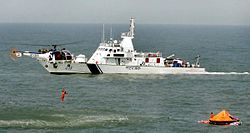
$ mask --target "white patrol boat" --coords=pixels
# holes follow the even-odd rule
[[[168,57],[164,58],[160,52],[154,52],[156,53],[148,52],[137,52],[134,48],[132,40],[134,37],[135,19],[131,17],[130,21],[130,25],[129,32],[121,34],[121,40],[119,41],[110,39],[110,40],[106,42],[104,38],[100,45],[89,60],[88,60],[87,64],[90,70],[93,74],[106,73],[118,73],[141,74],[197,74],[205,72],[205,68],[200,68],[199,61],[199,55],[196,59],[196,63],[192,64],[182,59],[174,57],[174,54]]]
[[[12,49],[10,53],[11,58],[14,59],[19,58],[17,57],[28,56],[34,58],[49,72],[52,74],[65,74],[84,73],[91,73],[86,65],[87,59],[84,55],[81,54],[77,56],[75,56],[69,52],[69,51],[64,48],[60,50],[58,50],[56,49],[56,45],[53,45],[54,47],[55,48],[50,50],[46,49],[39,49],[38,52],[26,51],[19,51],[15,49]]]

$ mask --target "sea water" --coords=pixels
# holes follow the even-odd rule
[[[79,41],[81,43],[59,46],[66,48],[76,55],[84,54],[89,58],[98,46],[102,36],[102,24],[0,24],[0,132],[122,132],[238,132],[248,132],[250,124],[250,108],[249,104],[250,94],[250,26],[201,26],[179,25],[137,25],[135,35],[134,46],[137,51],[143,51],[154,52],[161,51],[165,57],[173,54],[194,63],[196,55],[201,55],[201,66],[206,68],[207,73],[196,75],[145,75],[123,74],[104,74],[96,75],[88,74],[56,75],[50,74],[34,59],[26,57],[14,61],[9,58],[9,49],[14,48],[35,51],[48,45]],[[196,121],[208,119],[210,112],[217,113],[226,108],[231,114],[240,118],[243,124],[237,127],[233,126],[213,126],[200,124]],[[108,34],[110,29],[106,26],[106,38],[119,38],[121,32],[126,32],[128,28],[127,24],[112,24],[112,35]],[[68,93],[63,104],[60,101],[60,93],[64,86]]]

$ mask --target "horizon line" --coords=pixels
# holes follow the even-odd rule
[[[114,23],[110,22],[103,23],[99,22],[0,22],[0,24],[102,24],[100,25],[105,24],[127,24],[129,23],[118,22]],[[202,23],[198,24],[180,23],[136,23],[136,25],[181,25],[185,26],[183,25],[192,26],[250,26],[250,24],[210,24]]]

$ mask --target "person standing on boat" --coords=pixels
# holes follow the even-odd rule
[[[64,87],[62,90],[62,91],[60,99],[61,99],[61,102],[64,102],[65,95],[67,95],[68,94],[65,89]]]

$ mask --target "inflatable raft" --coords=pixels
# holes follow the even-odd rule
[[[224,110],[222,111],[216,115],[212,117],[208,120],[202,120],[197,122],[204,124],[219,125],[240,125],[242,124],[239,118],[235,117],[230,114],[229,113],[228,111]]]

